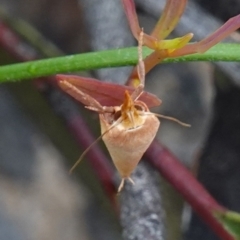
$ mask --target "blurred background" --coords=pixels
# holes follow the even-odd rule
[[[79,146],[73,135],[66,126],[66,121],[80,112],[95,134],[99,136],[99,128],[96,123],[98,119],[96,115],[89,115],[82,107],[41,80],[1,84],[0,89],[0,205],[0,240],[81,239],[87,240],[104,239],[123,239],[118,214],[114,210],[91,166],[86,158],[73,175],[69,176],[68,171],[84,149]],[[234,211],[240,211],[240,87],[239,63],[200,63],[161,64],[147,75],[146,90],[156,94],[164,103],[153,111],[175,117],[192,125],[190,130],[163,120],[157,137],[195,174],[217,201]],[[128,27],[120,0],[54,0],[50,1],[40,0],[0,0],[0,59],[2,65],[36,58],[42,58],[107,49],[127,47],[136,44]],[[164,219],[164,239],[218,239],[208,227],[192,213],[189,207],[178,194],[157,174],[153,174],[157,181],[157,190],[161,196]],[[240,0],[203,1],[193,0],[188,3],[186,12],[172,36],[178,36],[190,32],[195,33],[195,41],[202,39],[215,30],[231,17],[240,13]],[[146,32],[150,32],[164,7],[165,0],[136,0],[140,23]],[[79,73],[85,76],[92,76],[102,80],[124,84],[132,68],[118,68]],[[14,37],[4,27],[8,26],[21,40],[14,52],[10,46],[17,46]],[[240,41],[239,33],[235,33],[227,41]],[[130,237],[125,234],[124,239],[143,239]],[[117,173],[112,178],[118,182]],[[3,39],[9,39],[7,47]],[[147,171],[156,172],[147,166]]]

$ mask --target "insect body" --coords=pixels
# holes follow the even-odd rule
[[[130,177],[131,174],[136,167],[142,156],[149,146],[154,138],[156,134],[160,124],[160,122],[156,116],[150,113],[148,108],[144,102],[136,100],[134,102],[127,90],[125,93],[125,98],[123,103],[120,107],[115,107],[115,113],[106,113],[100,114],[101,133],[104,134],[103,139],[108,149],[112,159],[122,179],[121,186],[120,184],[119,191],[120,191],[123,185],[125,179],[129,179],[132,181]],[[106,134],[103,133],[107,132]]]
[[[85,105],[86,108],[99,113],[101,132],[101,137],[97,139],[97,141],[102,138],[122,179],[118,191],[121,191],[125,180],[128,179],[132,182],[130,176],[140,160],[142,156],[153,140],[159,128],[160,122],[156,116],[162,117],[182,123],[175,119],[150,112],[148,107],[160,105],[161,104],[161,100],[149,93],[144,92],[145,72],[145,67],[142,58],[142,44],[143,32],[141,32],[139,40],[139,46],[138,50],[139,56],[139,61],[137,66],[138,72],[138,80],[139,84],[136,88],[124,86],[111,83],[103,83],[97,80],[83,78],[75,76],[57,75],[57,78],[59,86],[73,97]],[[89,148],[82,154],[79,160],[75,163],[70,172],[76,167]]]

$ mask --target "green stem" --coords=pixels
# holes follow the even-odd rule
[[[136,65],[138,60],[137,51],[137,47],[130,47],[132,48],[117,49],[98,52],[86,53],[60,57],[46,59],[8,65],[0,67],[0,82],[13,81],[53,75],[59,73],[67,73],[79,71],[83,71],[102,68],[126,66],[129,65]],[[163,62],[169,62],[202,61],[240,61],[240,44],[218,44],[204,54],[195,54],[178,58],[167,59]],[[151,53],[150,49],[144,47],[143,52],[144,57]]]

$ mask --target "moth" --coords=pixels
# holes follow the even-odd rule
[[[142,56],[142,47],[143,31],[140,34],[138,50],[139,58],[137,68],[138,76],[140,83],[137,88],[110,83],[102,82],[98,80],[68,75],[56,75],[58,84],[63,90],[82,103],[87,108],[98,113],[100,122],[101,134],[97,141],[102,138],[109,152],[114,164],[122,179],[118,191],[119,193],[122,189],[126,179],[134,183],[130,176],[145,152],[155,137],[160,125],[159,117],[170,119],[186,126],[188,125],[173,118],[150,112],[149,108],[160,105],[163,102],[156,96],[144,91],[145,77],[145,68]],[[69,171],[72,172],[89,149],[89,147]]]

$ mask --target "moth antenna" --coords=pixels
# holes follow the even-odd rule
[[[150,113],[144,113],[145,115],[148,114],[146,115],[150,114],[148,115],[152,114],[160,118],[166,119],[177,123],[185,127],[191,127],[191,125],[183,122],[173,117],[163,115],[155,113],[148,112]]]
[[[95,145],[98,141],[102,139],[103,136],[107,131],[105,133],[101,135],[92,143],[86,148],[79,158],[74,164],[69,171],[69,175],[70,173],[71,175],[74,170],[80,163],[85,156],[89,151],[93,145]]]
[[[120,123],[121,123],[122,119],[123,118],[119,118],[111,127],[102,134],[92,143],[86,148],[79,158],[74,164],[69,171],[69,175],[70,173],[71,175],[74,170],[79,164],[82,160],[92,147],[93,146],[102,139],[103,136],[115,127]]]

